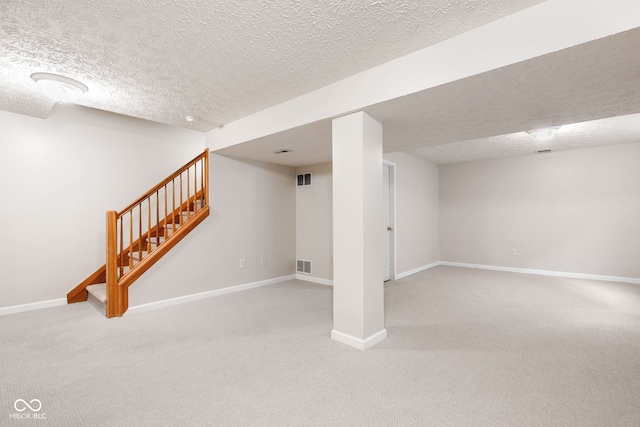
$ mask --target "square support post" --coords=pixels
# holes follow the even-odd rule
[[[331,335],[333,339],[361,350],[368,348],[385,339],[387,334],[384,323],[383,240],[383,162],[382,125],[364,112],[358,112],[333,120],[332,142],[333,164],[333,229],[334,283],[333,329]]]

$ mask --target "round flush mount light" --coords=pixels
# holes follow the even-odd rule
[[[553,138],[558,129],[560,129],[560,126],[556,126],[554,127],[550,127],[527,131],[529,135],[533,140],[538,142],[547,141]]]
[[[58,102],[74,103],[78,100],[80,96],[88,90],[87,86],[71,78],[49,73],[35,73],[30,76],[39,86],[44,95]]]
[[[198,120],[197,117],[189,115],[185,117],[185,120],[190,123],[193,123],[197,121]]]

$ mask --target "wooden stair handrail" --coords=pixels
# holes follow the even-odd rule
[[[209,206],[206,207],[198,211],[184,226],[179,229],[162,245],[156,250],[151,253],[146,257],[133,269],[121,277],[118,283],[118,286],[128,287],[165,254],[184,238],[184,237],[209,215],[210,211]]]
[[[147,192],[120,212],[114,211],[107,211],[107,262],[67,294],[68,303],[86,301],[88,297],[87,286],[106,282],[107,294],[106,317],[120,317],[128,309],[128,287],[172,248],[209,215],[209,149],[204,151]],[[129,226],[129,242],[127,247],[123,249],[124,216],[128,214],[131,219],[137,207],[139,215],[138,219],[139,233],[133,242],[132,224],[130,219]],[[148,208],[145,229],[142,233],[142,207],[146,200]],[[160,193],[164,186],[164,218],[159,217],[160,209]],[[167,187],[171,184],[172,194],[171,211],[167,203]],[[175,190],[176,178],[179,183],[179,205],[175,206]],[[155,194],[156,215],[152,217],[150,208]],[[183,196],[183,175],[186,171],[186,200]],[[140,255],[136,263],[132,262],[136,252]],[[194,176],[191,182],[189,170],[193,167]],[[155,244],[148,239],[157,239]],[[194,192],[190,192],[192,182]],[[171,234],[167,234],[167,229],[171,229]],[[157,222],[151,225],[152,218]],[[124,270],[129,266],[129,272]],[[200,162],[200,171],[197,170]]]
[[[136,206],[141,203],[164,186],[177,177],[183,172],[205,157],[207,158],[207,164],[208,162],[208,156],[209,150],[205,148],[205,151],[197,156],[193,159],[166,178],[160,183],[149,190],[128,206],[120,211],[117,215],[121,216]],[[204,172],[208,174],[208,170],[206,167]],[[208,205],[208,198],[205,203]]]
[[[126,255],[126,254],[138,251],[143,242],[147,237],[143,235],[121,251],[118,256]],[[152,229],[161,229],[167,226],[171,226],[173,224],[166,221],[171,218],[173,213],[168,215],[161,220],[155,225],[150,228]],[[190,202],[191,201],[187,200],[180,205],[176,210],[176,212],[180,212],[185,211],[189,206]],[[205,197],[205,191],[201,190],[193,196],[192,195],[190,199],[201,200],[204,195]],[[118,218],[121,216],[116,212]]]

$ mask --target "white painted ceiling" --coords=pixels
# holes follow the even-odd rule
[[[90,88],[78,104],[125,115],[205,131],[240,118],[529,7],[543,0],[232,0],[114,0],[107,2],[86,0],[0,1],[0,109],[45,118],[55,104],[44,97],[29,76],[35,72],[53,72],[80,80]],[[601,120],[640,112],[640,31],[633,30],[366,108],[367,112],[384,123],[385,152],[403,150],[440,164],[536,151],[521,131],[543,126],[594,121],[580,128],[599,132],[594,144],[636,141],[635,115],[609,123]],[[221,153],[295,166],[330,161],[330,121],[324,121],[224,149]],[[554,149],[576,148],[588,135],[563,126]],[[185,115],[196,115],[200,121],[190,125],[184,120]],[[272,152],[284,148],[294,149],[291,153],[277,155]]]

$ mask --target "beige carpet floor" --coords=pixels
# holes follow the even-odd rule
[[[77,304],[0,317],[0,426],[34,425],[69,426],[586,426],[640,426],[640,286],[635,285],[506,273],[440,266],[395,282],[387,282],[385,294],[387,339],[364,353],[331,340],[332,287],[293,281],[108,320],[87,303]],[[14,405],[18,399],[41,402],[41,410],[19,412]],[[15,419],[17,414],[38,414],[42,419]]]

